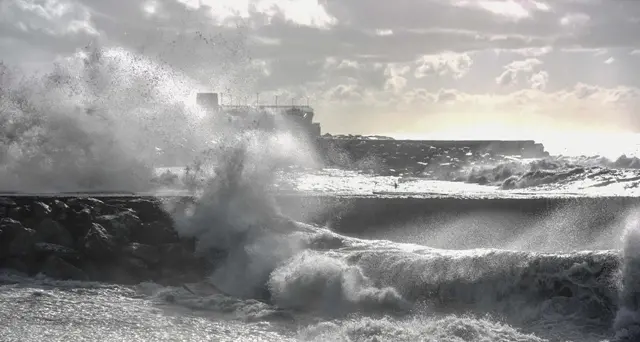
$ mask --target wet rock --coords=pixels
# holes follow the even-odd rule
[[[133,230],[131,236],[131,240],[139,243],[151,245],[157,245],[177,242],[178,238],[177,234],[173,228],[165,222],[158,221],[147,223],[142,223],[138,228]]]
[[[133,284],[145,281],[151,281],[158,276],[156,276],[155,272],[151,271],[145,262],[135,257],[123,257],[119,259],[117,267],[111,269],[111,276],[121,283]]]
[[[16,206],[16,203],[12,199],[3,197],[0,197],[0,218],[8,217],[9,211],[10,211],[12,207]]]
[[[115,237],[118,241],[125,242],[129,242],[132,232],[138,230],[141,225],[140,219],[133,213],[126,211],[113,215],[103,215],[95,218],[95,221],[104,227],[108,233]]]
[[[70,207],[65,203],[62,201],[58,200],[54,200],[54,201],[51,206],[52,211],[52,215],[55,220],[60,222],[64,222],[67,221],[69,212],[71,211]]]
[[[56,244],[39,242],[34,244],[34,253],[41,255],[54,255],[62,259],[67,260],[79,261],[82,258],[79,252],[71,248]]]
[[[145,222],[163,221],[164,222],[171,223],[171,218],[165,210],[163,210],[162,205],[158,201],[154,201],[141,199],[134,199],[126,202],[126,206],[134,210],[142,221]]]
[[[20,258],[12,257],[14,258],[9,258],[5,260],[0,264],[0,268],[10,269],[18,272],[23,273],[26,275],[30,273],[31,272],[29,264],[25,262],[24,258]]]
[[[51,255],[46,259],[41,268],[40,273],[52,278],[64,280],[72,279],[73,280],[87,280],[86,274],[80,269],[74,266],[62,259],[54,255]]]
[[[74,247],[74,239],[70,232],[57,222],[50,218],[46,218],[36,227],[36,238],[37,242],[42,242],[55,244],[70,248]]]
[[[66,212],[67,219],[62,221],[65,225],[69,231],[76,239],[83,238],[87,234],[93,223],[93,219],[91,213],[89,209],[83,209],[79,211],[75,211],[72,209]]]
[[[52,211],[51,207],[44,203],[39,201],[33,203],[31,207],[32,217],[34,219],[40,221],[51,216]]]
[[[118,252],[118,247],[113,236],[109,234],[105,228],[99,224],[93,223],[84,239],[82,248],[85,255],[94,260],[103,261],[109,261],[109,259],[115,257]]]
[[[179,243],[173,243],[171,244],[166,244],[159,246],[161,252],[162,258],[161,262],[164,267],[173,268],[183,268],[198,262],[198,258],[197,258],[185,248],[185,246]]]
[[[159,247],[136,243],[132,243],[124,248],[123,252],[129,256],[139,259],[150,265],[155,265],[161,262],[162,258],[162,249]]]
[[[7,217],[17,221],[21,222],[31,217],[31,213],[29,208],[26,206],[15,206],[10,209],[8,213]]]
[[[74,198],[67,201],[67,205],[74,210],[79,211],[85,209],[89,209],[93,215],[97,216],[104,215],[116,214],[120,210],[115,206],[109,205],[102,201],[95,198]]]
[[[20,222],[9,218],[0,219],[0,231],[3,233],[0,236],[0,258],[3,258],[13,256],[27,256],[33,252],[33,246],[36,241],[35,236],[36,232],[33,230],[23,226]]]

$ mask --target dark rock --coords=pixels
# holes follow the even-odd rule
[[[94,198],[75,198],[68,200],[66,204],[71,208],[77,211],[85,209],[89,209],[93,215],[99,216],[100,215],[108,215],[117,213],[119,210],[116,206],[109,205],[102,201]]]
[[[140,219],[144,222],[164,221],[170,223],[171,223],[171,216],[162,208],[162,204],[157,201],[154,201],[142,199],[134,199],[126,201],[126,206],[134,210],[137,214]]]
[[[77,280],[87,280],[86,274],[80,269],[74,266],[62,259],[54,255],[50,255],[45,261],[41,268],[40,273],[52,278],[64,280],[70,279]]]
[[[11,207],[16,206],[16,202],[13,199],[5,197],[0,197],[0,206],[4,206]]]
[[[198,258],[188,251],[182,244],[178,243],[171,244],[166,244],[159,246],[161,251],[162,259],[162,263],[163,267],[176,268],[181,268],[188,267],[193,264],[198,262]]]
[[[108,233],[104,227],[97,223],[93,223],[84,239],[82,249],[85,254],[91,259],[101,261],[108,261],[117,255],[118,251],[118,247],[113,236]]]
[[[156,273],[149,269],[145,262],[137,258],[131,257],[118,258],[118,263],[107,271],[109,277],[121,283],[130,284],[135,284],[144,281],[151,281],[158,277]]]
[[[112,215],[104,215],[96,217],[95,221],[104,227],[108,233],[114,236],[118,241],[125,242],[129,241],[131,236],[132,232],[140,228],[141,224],[140,219],[133,213],[127,211]]]
[[[160,221],[155,221],[148,223],[143,223],[136,229],[132,231],[131,240],[139,243],[151,245],[157,245],[170,243],[174,243],[178,241],[178,236],[174,229],[167,223]]]
[[[10,209],[16,205],[15,201],[9,198],[0,197],[0,218],[8,217]]]
[[[62,259],[78,261],[82,258],[79,252],[73,249],[60,245],[49,243],[40,242],[34,244],[34,253],[42,255],[54,255]]]
[[[26,274],[30,274],[31,271],[29,266],[27,262],[26,263],[24,258],[16,258],[15,257],[4,260],[0,268],[10,269],[22,273]]]
[[[55,244],[71,248],[74,246],[74,239],[70,232],[65,229],[62,225],[55,221],[50,218],[46,218],[37,226],[36,233],[36,238],[37,242],[42,242]]]
[[[67,211],[67,219],[64,221],[67,228],[75,237],[83,237],[87,234],[93,223],[93,219],[91,213],[89,209],[84,209],[77,211],[71,210]]]
[[[68,220],[68,215],[71,210],[69,206],[63,202],[59,200],[54,200],[54,201],[51,207],[52,211],[53,218],[58,221],[60,222],[64,222]]]
[[[22,224],[18,221],[14,219],[10,218],[3,218],[1,219],[0,220],[0,230],[1,230],[6,234],[6,238],[11,239],[21,230],[24,228]]]
[[[32,217],[36,220],[40,221],[51,216],[52,210],[48,205],[42,202],[38,201],[35,201],[31,206]]]
[[[9,218],[0,220],[0,231],[2,231],[2,235],[0,237],[0,258],[12,256],[27,256],[33,252],[33,246],[36,241],[35,236],[36,232],[34,230],[24,227],[21,223]]]
[[[159,247],[136,243],[131,243],[123,250],[127,255],[141,260],[150,265],[155,265],[161,262],[162,258],[162,249]]]
[[[12,219],[22,222],[31,217],[31,213],[29,208],[27,207],[29,206],[15,206],[10,209],[7,216]]]

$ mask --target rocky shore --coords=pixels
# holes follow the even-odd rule
[[[40,274],[56,279],[98,281],[125,284],[132,284],[148,281],[169,285],[198,281],[210,273],[212,266],[209,261],[196,255],[194,239],[181,239],[175,231],[172,219],[157,200],[134,198],[127,199],[63,198],[5,197],[0,199],[0,269],[9,269],[33,276]]]

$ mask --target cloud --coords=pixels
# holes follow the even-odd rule
[[[471,56],[465,53],[461,54],[448,52],[436,55],[425,55],[419,58],[416,62],[417,66],[413,75],[417,78],[421,78],[435,76],[444,76],[449,75],[455,78],[462,78],[468,73],[473,63]]]
[[[544,63],[542,61],[536,58],[529,58],[524,60],[514,61],[504,67],[505,70],[496,78],[496,83],[502,86],[510,86],[517,85],[523,77],[533,89],[543,90],[545,88],[549,78],[548,72],[537,69]]]
[[[565,15],[560,19],[560,23],[562,26],[574,28],[581,28],[587,25],[591,19],[591,17],[584,13],[570,13]]]
[[[25,68],[51,67],[51,62],[73,54],[87,45],[117,47],[139,56],[152,59],[194,80],[202,90],[215,90],[231,94],[236,98],[260,93],[264,101],[279,94],[284,102],[293,97],[312,99],[325,130],[348,130],[356,133],[386,127],[390,118],[403,117],[392,124],[398,129],[418,129],[414,122],[438,117],[438,125],[423,125],[425,131],[450,121],[473,120],[472,112],[488,120],[510,120],[509,113],[540,118],[545,110],[556,113],[559,121],[587,117],[595,122],[607,121],[594,113],[599,110],[621,122],[628,119],[640,80],[633,76],[638,74],[640,1],[618,1],[614,7],[607,1],[585,0],[560,1],[528,0],[401,0],[392,1],[334,0],[4,0],[0,5],[0,61]]]

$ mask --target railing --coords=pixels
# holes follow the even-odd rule
[[[309,106],[305,105],[256,105],[258,106],[252,105],[228,105],[224,104],[219,106],[221,107],[219,108],[228,109],[243,109],[247,108],[276,109],[300,109],[309,111],[313,111],[313,108]]]

